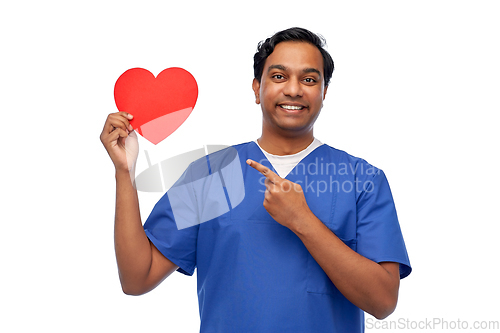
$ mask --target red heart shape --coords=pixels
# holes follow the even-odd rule
[[[114,96],[116,105],[119,111],[125,111],[135,116],[130,122],[134,129],[142,136],[156,145],[175,131],[188,117],[196,104],[198,93],[198,88],[195,78],[185,69],[172,67],[164,70],[156,77],[146,69],[134,68],[126,71],[117,79],[114,89]]]

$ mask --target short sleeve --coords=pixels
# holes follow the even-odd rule
[[[145,231],[148,237],[161,253],[179,267],[179,271],[188,275],[192,275],[196,266],[199,224],[212,220],[229,212],[229,199],[233,208],[241,203],[244,197],[244,187],[240,161],[237,151],[231,146],[200,158],[192,162],[175,184],[171,187],[154,208],[144,226]]]
[[[158,201],[144,225],[146,234],[155,247],[167,258],[179,267],[178,271],[184,274],[191,276],[194,272],[196,265],[196,260],[197,242],[199,225],[194,225],[190,227],[179,230],[176,224],[170,201],[167,193]]]
[[[400,265],[400,279],[408,276],[412,270],[410,264],[406,248],[400,227],[393,199],[389,185],[385,175],[380,169],[374,175],[358,198],[357,203],[357,252],[367,258],[377,262],[398,262]]]

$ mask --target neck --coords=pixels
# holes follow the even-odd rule
[[[312,130],[303,135],[293,136],[282,136],[275,133],[266,131],[263,129],[262,135],[258,140],[259,146],[267,152],[274,155],[288,155],[295,154],[307,148],[314,140],[314,138]]]

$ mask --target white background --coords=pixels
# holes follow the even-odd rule
[[[234,144],[252,140],[260,136],[261,116],[251,91],[253,56],[258,42],[280,30],[299,25],[326,37],[336,68],[315,133],[320,140],[382,168],[389,178],[414,272],[401,282],[398,308],[387,320],[417,321],[438,318],[448,321],[500,320],[498,309],[499,197],[498,119],[500,83],[499,10],[498,1],[248,1],[244,3],[224,1],[85,1],[4,1],[0,7],[0,93],[2,161],[0,251],[1,255],[0,332],[34,332],[47,329],[53,332],[133,332],[140,331],[197,332],[199,324],[195,278],[176,273],[150,294],[138,297],[124,296],[119,285],[113,247],[114,168],[98,138],[107,114],[116,111],[113,96],[114,83],[125,70],[139,66],[157,74],[167,67],[182,67],[194,74],[199,86],[198,103],[188,120],[173,134],[156,147],[141,139],[140,159],[144,160],[144,150],[148,150],[152,163],[209,144]],[[159,196],[141,193],[141,208],[144,220]]]

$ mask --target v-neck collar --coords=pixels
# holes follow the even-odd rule
[[[271,168],[271,170],[277,174],[278,174],[275,167],[268,158],[264,152],[264,150],[254,141],[252,141],[254,149],[258,151],[257,155],[258,154],[260,153],[261,158],[258,162],[264,165],[263,163],[262,163],[264,159],[267,163],[267,165],[266,166]],[[299,164],[301,163],[320,147],[324,146],[325,145],[318,140],[317,140],[320,144],[320,145],[316,147],[303,156],[294,166],[287,174],[286,176],[281,178],[289,179],[288,178],[289,175],[294,174],[294,171]],[[295,154],[291,154],[294,155],[299,154],[308,149],[313,143],[310,143],[312,144],[305,149]],[[286,155],[284,156],[288,156],[290,155]]]

